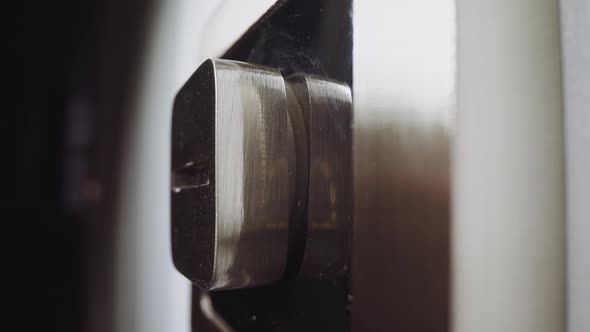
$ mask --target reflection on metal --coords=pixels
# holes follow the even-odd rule
[[[368,0],[354,2],[354,133],[355,209],[353,251],[353,290],[352,323],[355,331],[507,331],[532,332],[565,330],[565,316],[563,143],[560,72],[559,9],[557,0],[487,1],[456,1],[448,0],[386,1]]]
[[[224,319],[217,313],[213,307],[209,293],[205,291],[201,291],[199,297],[199,303],[201,310],[202,314],[209,320],[218,331],[223,332],[232,332],[234,331]]]
[[[350,124],[351,120],[351,95],[349,87],[345,84],[303,75],[294,75],[287,78],[288,88],[296,98],[301,109],[307,130],[307,136],[309,148],[309,176],[307,225],[305,251],[301,267],[300,275],[319,279],[345,275],[350,263],[350,233],[352,214],[352,192],[351,149],[352,141]]]
[[[450,168],[455,98],[455,6],[453,0],[437,1],[366,0],[354,2],[353,83],[354,107],[353,128],[354,192],[354,216],[352,278],[352,325],[354,331],[447,331],[449,324],[449,284]]]
[[[244,288],[268,284],[298,275],[319,279],[346,274],[350,260],[351,182],[351,135],[350,131],[351,103],[350,89],[344,84],[309,76],[298,75],[290,77],[285,82],[279,72],[269,68],[225,60],[208,60],[201,66],[180,91],[175,101],[172,131],[172,242],[174,263],[178,269],[201,288],[209,290]]]
[[[278,71],[248,64],[222,60],[207,60],[180,91],[175,102],[172,130],[172,168],[173,172],[172,213],[172,240],[174,261],[177,268],[203,289],[227,289],[249,287],[278,281],[283,275],[286,261],[289,213],[289,162],[289,130],[284,80]],[[208,165],[208,175],[196,174],[186,176],[187,165],[191,163]],[[178,184],[178,178],[193,182]],[[207,185],[203,185],[202,178],[207,178]]]

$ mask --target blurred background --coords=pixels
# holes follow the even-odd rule
[[[6,12],[9,24],[6,67],[9,73],[5,126],[9,137],[5,158],[9,166],[2,191],[3,221],[9,226],[3,232],[8,260],[7,303],[9,307],[9,324],[22,331],[188,331],[190,324],[190,286],[172,266],[169,239],[169,142],[172,101],[177,90],[205,58],[219,55],[271,5],[272,1],[253,1],[246,9],[232,1],[175,0],[171,1],[129,0],[113,1],[81,0],[20,3]],[[203,38],[208,30],[216,31],[214,36]]]
[[[273,0],[251,0],[246,7],[243,0],[117,0],[57,0],[13,3],[4,10],[8,27],[4,46],[7,89],[3,94],[9,102],[4,103],[6,145],[3,159],[8,165],[2,188],[3,245],[7,259],[3,265],[6,277],[4,296],[9,331],[190,331],[190,285],[173,267],[170,254],[168,184],[170,119],[174,94],[205,58],[218,56],[273,4]],[[563,63],[567,172],[567,212],[571,226],[568,231],[570,272],[568,282],[579,287],[569,293],[569,318],[571,330],[582,331],[584,326],[590,326],[587,301],[590,289],[583,279],[588,273],[587,237],[588,231],[588,170],[590,166],[587,150],[589,139],[588,102],[588,41],[590,6],[586,0],[564,0],[560,2]]]

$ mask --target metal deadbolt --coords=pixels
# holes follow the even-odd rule
[[[245,288],[268,284],[294,276],[321,278],[341,275],[347,272],[350,257],[351,191],[351,90],[344,84],[306,75],[295,75],[285,78],[275,69],[228,60],[206,60],[181,89],[175,99],[172,123],[171,200],[172,245],[173,259],[176,268],[199,287],[208,290]]]

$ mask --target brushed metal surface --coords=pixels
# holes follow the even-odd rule
[[[288,242],[290,162],[288,154],[293,154],[293,138],[288,119],[284,81],[278,71],[253,65],[225,60],[207,60],[180,91],[175,102],[172,131],[172,238],[174,263],[178,269],[201,288],[213,290],[252,287],[277,281],[282,277],[286,262]]]
[[[309,149],[309,174],[307,192],[307,224],[305,234],[305,249],[299,275],[316,279],[330,278],[347,275],[350,263],[350,240],[352,217],[352,159],[351,155],[352,141],[351,125],[352,105],[350,88],[344,83],[309,75],[298,74],[287,77],[287,90],[292,91],[298,102],[306,126]]]

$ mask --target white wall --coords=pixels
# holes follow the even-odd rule
[[[561,12],[562,59],[563,67],[565,125],[566,133],[566,170],[568,230],[567,234],[568,266],[568,324],[569,332],[585,332],[590,331],[590,0],[560,0]]]

